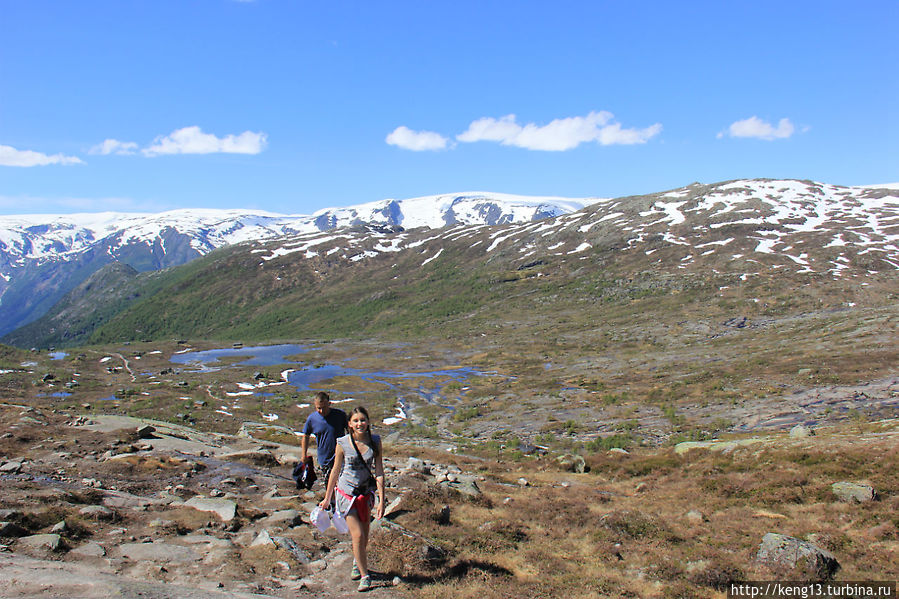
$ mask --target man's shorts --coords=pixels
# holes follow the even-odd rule
[[[320,464],[321,481],[326,490],[329,477],[333,467],[333,462],[329,464]]]

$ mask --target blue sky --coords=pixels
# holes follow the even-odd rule
[[[111,211],[155,211],[179,208],[254,208],[295,215],[382,199],[476,190],[531,195],[614,197],[737,178],[803,178],[844,185],[899,182],[899,52],[895,41],[899,2],[766,2],[513,1],[313,2],[262,0],[130,1],[0,0],[0,214]]]

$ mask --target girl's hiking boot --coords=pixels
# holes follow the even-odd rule
[[[369,575],[365,575],[367,576],[362,577],[360,581],[358,586],[357,591],[364,592],[370,590],[371,586],[371,579]]]
[[[354,562],[352,567],[351,574],[351,580],[359,580],[361,577],[361,573],[359,569],[357,564]]]

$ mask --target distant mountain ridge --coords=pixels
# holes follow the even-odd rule
[[[490,225],[545,219],[576,210],[596,200],[549,197],[531,197],[479,192],[470,192],[399,200],[384,200],[350,207],[325,209],[310,215],[284,215],[252,210],[185,209],[153,214],[106,213],[61,215],[17,215],[0,217],[0,336],[41,316],[60,299],[105,265],[114,262],[122,262],[141,272],[181,265],[220,247],[238,243],[361,225],[377,225],[402,228],[441,227],[451,224]]]
[[[533,299],[536,311],[551,310],[556,301],[593,304],[698,285],[708,291],[753,287],[760,303],[771,295],[782,306],[798,287],[813,284],[832,305],[848,305],[858,289],[888,296],[899,273],[899,190],[843,187],[806,181],[762,179],[691,185],[667,192],[596,201],[580,210],[545,219],[501,225],[461,224],[432,229],[359,223],[359,211],[342,219],[356,225],[249,241],[233,245],[176,269],[134,277],[122,272],[108,272],[59,304],[48,316],[7,336],[4,341],[26,347],[32,338],[46,344],[182,337],[257,339],[353,335],[365,330],[390,330],[396,327],[439,327],[447,319],[501,317],[510,293]],[[102,310],[104,318],[94,318],[94,310]]]

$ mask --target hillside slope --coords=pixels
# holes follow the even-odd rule
[[[881,303],[892,297],[899,259],[899,192],[884,190],[860,190],[793,181],[740,181],[708,186],[696,185],[666,193],[604,201],[571,214],[539,222],[490,227],[457,226],[438,230],[395,231],[360,227],[245,244],[210,259],[204,267],[167,285],[101,327],[91,340],[98,342],[175,336],[226,339],[304,338],[380,334],[399,336],[442,328],[449,334],[469,334],[511,319],[553,321],[572,309],[583,323],[604,318],[606,313],[640,298],[658,297],[659,309],[681,310],[692,301],[702,304],[733,296],[753,301],[755,312],[775,314],[813,309],[846,307],[861,296]],[[678,295],[667,309],[662,299]]]
[[[362,205],[322,210],[312,215],[282,215],[250,210],[207,210],[185,209],[153,214],[100,213],[96,214],[2,216],[0,223],[0,335],[37,319],[65,295],[106,264],[122,262],[141,272],[161,269],[184,264],[215,249],[236,243],[366,224],[391,227],[442,227],[448,224],[492,224],[538,220],[570,212],[594,201],[549,197],[532,197],[475,192],[398,200],[383,200]]]

